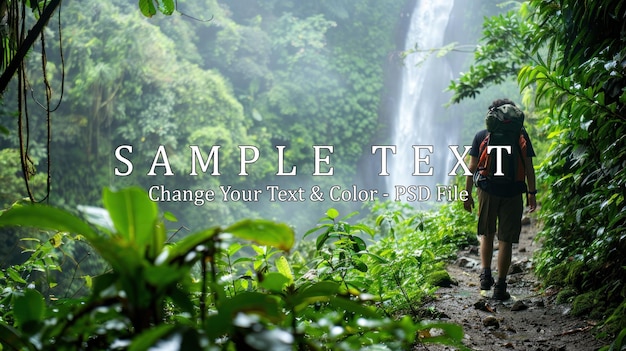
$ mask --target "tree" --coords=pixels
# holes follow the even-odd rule
[[[8,33],[3,32],[2,39],[1,55],[0,57],[2,66],[4,69],[0,79],[0,95],[4,92],[13,76],[19,68],[26,55],[34,43],[42,34],[44,28],[53,15],[55,10],[60,6],[61,0],[19,1],[2,0],[0,3],[0,18],[7,18],[7,23],[12,24]],[[175,9],[175,5],[174,0],[164,0],[160,2],[155,0],[139,0],[139,7],[141,11],[145,16],[150,17],[156,14],[156,9],[166,15],[171,15]],[[38,12],[38,18],[35,24],[26,31],[22,30],[25,19],[25,5],[30,5],[33,12]]]
[[[20,139],[19,144],[22,172],[28,195],[31,201],[36,201],[31,188],[29,180],[34,174],[34,165],[29,154],[28,112],[26,105],[28,81],[25,63],[25,58],[37,40],[41,42],[40,53],[41,57],[42,77],[45,87],[45,108],[47,115],[47,168],[48,178],[47,193],[40,201],[46,200],[50,192],[50,112],[57,107],[51,107],[52,89],[48,80],[46,49],[46,41],[44,33],[44,29],[56,10],[61,4],[61,0],[42,0],[36,1],[22,0],[18,1],[2,0],[0,4],[0,17],[9,30],[0,33],[0,66],[2,70],[0,77],[0,96],[2,96],[16,73],[18,74],[18,84],[16,97],[18,101],[18,122],[17,133]],[[156,9],[166,15],[171,15],[176,9],[174,0],[139,0],[139,9],[145,16],[150,17],[156,14]],[[0,132],[8,134],[9,130],[0,124]],[[61,19],[59,14],[59,42],[61,37]],[[27,14],[27,6],[31,10],[34,16]],[[34,24],[30,24],[34,20]]]
[[[590,315],[602,319],[608,308],[607,331],[614,332],[626,325],[624,314],[626,287],[623,277],[626,258],[620,252],[626,251],[626,238],[622,235],[626,222],[626,173],[623,161],[626,157],[626,82],[623,69],[626,56],[626,25],[622,20],[626,14],[626,4],[621,1],[607,0],[592,2],[586,1],[584,7],[576,0],[546,1],[532,0],[522,3],[517,11],[489,19],[484,23],[483,44],[476,52],[474,65],[457,81],[449,85],[454,92],[453,103],[474,96],[487,85],[497,83],[508,76],[516,75],[521,89],[535,97],[527,106],[532,114],[542,116],[543,131],[552,144],[546,159],[540,166],[540,179],[548,193],[543,197],[544,229],[542,234],[543,246],[538,263],[538,272],[548,283],[559,284],[577,296],[573,301],[573,313]]]

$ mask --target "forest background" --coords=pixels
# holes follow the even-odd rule
[[[404,63],[404,36],[414,2],[396,1],[354,3],[322,1],[309,4],[264,2],[228,3],[191,1],[178,1],[179,11],[170,16],[143,17],[135,4],[119,1],[79,4],[69,1],[62,4],[61,33],[53,24],[46,27],[46,76],[52,90],[52,105],[63,99],[50,118],[52,135],[48,148],[46,114],[40,107],[46,100],[41,60],[37,55],[28,55],[28,93],[25,97],[28,132],[28,164],[39,173],[31,179],[34,198],[65,207],[98,206],[103,186],[115,187],[164,185],[167,189],[215,189],[220,199],[219,184],[238,189],[265,189],[266,185],[277,184],[286,189],[339,186],[349,189],[352,184],[383,190],[384,177],[380,177],[380,153],[371,156],[371,145],[391,145],[392,116],[397,92],[397,71]],[[330,202],[219,201],[194,206],[191,202],[160,203],[189,228],[208,223],[229,222],[242,217],[263,217],[289,221],[301,234],[317,222],[314,215],[324,213]],[[0,139],[4,159],[13,166],[5,168],[7,191],[1,200],[4,207],[12,203],[23,188],[21,180],[11,176],[20,170],[15,156],[21,142],[11,126],[16,126],[17,80],[4,95],[1,125],[12,130]],[[451,44],[460,37],[478,39],[482,17],[502,11],[495,1],[455,6],[453,15],[456,26],[450,26],[446,35]],[[491,96],[461,107],[451,106],[444,117],[461,113],[468,127],[456,144],[468,144],[474,130],[483,125],[482,114]],[[191,177],[191,145],[197,145],[206,159],[212,146],[219,145],[220,176],[211,176],[212,168]],[[330,165],[323,164],[322,172],[333,166],[334,176],[312,176],[314,164],[314,145],[333,145]],[[471,62],[471,49],[418,48],[426,52],[441,49],[459,72]],[[247,168],[248,175],[240,177],[240,145],[256,146],[259,151],[259,160]],[[164,176],[165,167],[156,167],[156,176],[147,176],[160,145],[164,145],[174,176]],[[132,154],[125,149],[120,154],[134,163],[131,176],[115,176],[114,169],[129,170],[114,154],[119,145],[132,145]],[[297,166],[297,176],[278,176],[277,145],[284,146],[285,172]],[[338,201],[331,204],[347,212],[360,208],[359,202]],[[48,149],[50,153],[50,196],[46,188]],[[511,83],[505,94],[520,96]],[[436,150],[436,154],[451,153],[447,150]],[[34,52],[42,52],[39,41]],[[444,87],[449,77],[442,77]]]

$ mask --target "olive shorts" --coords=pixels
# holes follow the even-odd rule
[[[501,197],[490,194],[478,187],[477,193],[478,197],[478,210],[479,214],[478,223],[478,235],[494,234],[497,233],[499,241],[514,243],[518,243],[521,231],[521,221],[523,213],[523,203],[522,194],[511,197]]]

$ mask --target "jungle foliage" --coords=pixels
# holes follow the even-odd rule
[[[44,174],[49,160],[52,181],[50,203],[71,208],[81,204],[98,204],[101,188],[137,185],[174,184],[178,187],[205,189],[228,183],[236,188],[253,188],[277,181],[277,145],[285,145],[285,167],[297,166],[298,177],[280,177],[287,187],[308,183],[313,170],[313,145],[337,145],[331,159],[336,168],[331,182],[341,184],[351,182],[364,148],[380,128],[378,114],[384,81],[384,67],[395,48],[394,38],[398,17],[404,2],[395,0],[296,3],[292,1],[249,1],[242,7],[215,1],[142,1],[138,3],[90,0],[83,2],[67,2],[60,7],[61,27],[56,26],[56,16],[44,32],[46,41],[37,42],[24,64],[29,88],[21,91],[13,84],[4,94],[0,123],[8,135],[0,135],[0,148],[25,148],[27,168]],[[191,226],[243,216],[283,217],[284,206],[258,206],[235,202],[223,207],[216,202],[182,212],[172,205],[162,204]],[[220,145],[220,176],[190,176],[190,145],[199,145],[206,159],[211,146]],[[133,144],[132,154],[125,154],[134,164],[134,173],[126,177],[113,176],[114,167],[125,167],[113,156],[116,146]],[[260,159],[249,167],[249,176],[239,176],[239,145],[254,145],[259,149]],[[162,166],[153,177],[146,177],[159,145],[165,146],[175,176],[164,176]],[[48,91],[52,107],[63,101],[48,119],[45,108]],[[25,108],[18,117],[15,103],[21,94]],[[319,177],[314,181],[323,187],[330,177]],[[16,123],[29,127],[17,132]],[[301,215],[300,222],[315,223]],[[40,160],[37,166],[29,158]]]
[[[12,226],[34,227],[49,233],[48,240],[22,239],[36,242],[26,262],[0,270],[0,282],[4,288],[0,296],[0,303],[5,306],[0,317],[0,342],[6,349],[33,350],[127,349],[131,350],[166,349],[247,350],[361,350],[365,349],[404,350],[417,343],[437,343],[457,346],[462,349],[463,332],[461,326],[449,323],[424,321],[414,306],[435,289],[445,263],[472,235],[470,215],[461,211],[459,202],[442,208],[442,215],[418,213],[408,208],[389,208],[390,203],[374,205],[371,223],[350,223],[350,215],[343,217],[332,207],[308,235],[318,235],[315,241],[302,241],[296,250],[294,230],[285,224],[266,220],[243,220],[231,225],[207,228],[174,241],[164,222],[176,220],[171,213],[161,212],[141,188],[128,188],[120,191],[104,190],[103,201],[107,215],[92,223],[60,208],[38,204],[16,205],[0,214],[0,227]],[[74,274],[83,284],[87,294],[61,297],[67,287],[51,279],[68,257],[63,248],[74,242],[86,242],[93,253],[107,264],[100,273],[92,276],[82,272],[77,261]],[[454,231],[450,230],[450,223],[458,224]]]
[[[623,231],[626,224],[626,79],[625,75],[626,59],[626,5],[621,1],[606,0],[589,2],[571,0],[551,1],[532,1],[521,3],[518,10],[494,17],[485,22],[482,43],[476,53],[473,67],[449,88],[455,92],[454,102],[474,97],[486,86],[499,83],[508,76],[514,75],[527,98],[525,104],[528,110],[542,122],[542,133],[551,143],[546,159],[540,166],[540,179],[544,192],[541,199],[544,229],[541,235],[542,249],[537,258],[537,271],[546,281],[572,292],[575,313],[605,320],[602,330],[612,336],[622,331],[622,340],[626,323],[624,311],[626,304],[625,258],[626,238]]]
[[[467,236],[460,228],[472,221],[445,207],[438,216],[410,213],[407,209],[371,208],[382,216],[354,225],[331,209],[314,232],[318,239],[295,249],[292,228],[266,220],[233,221],[235,216],[275,215],[287,207],[252,208],[236,203],[226,208],[210,202],[200,210],[174,214],[175,205],[160,210],[132,185],[173,184],[188,188],[204,188],[226,183],[241,187],[268,183],[275,175],[275,145],[287,145],[285,158],[303,174],[311,174],[311,145],[343,145],[334,155],[338,168],[332,182],[349,182],[364,147],[379,130],[378,112],[383,84],[383,63],[394,53],[393,32],[403,2],[390,0],[296,2],[292,1],[248,1],[242,8],[217,1],[142,1],[137,2],[84,0],[63,4],[60,30],[50,25],[22,68],[31,78],[21,91],[14,85],[3,93],[0,121],[0,175],[11,192],[19,186],[21,172],[40,171],[29,180],[37,199],[46,199],[54,206],[17,204],[0,216],[3,232],[21,240],[5,243],[24,252],[1,265],[2,305],[1,342],[17,349],[123,347],[140,350],[165,342],[226,349],[250,343],[249,334],[278,348],[289,345],[322,349],[340,344],[347,350],[384,344],[390,349],[402,349],[414,342],[458,343],[463,335],[456,325],[423,323],[412,306],[428,294],[443,262]],[[516,11],[487,19],[475,64],[452,86],[455,102],[474,97],[486,87],[515,76],[524,91],[526,112],[541,122],[540,134],[552,143],[539,172],[544,228],[537,269],[547,283],[564,285],[577,311],[604,320],[601,330],[612,336],[624,329],[626,219],[624,45],[626,6],[622,1],[529,0]],[[257,145],[262,156],[248,177],[238,177],[238,162],[223,162],[221,177],[188,176],[189,145],[222,145],[223,160],[237,160],[237,145]],[[135,172],[126,178],[113,176],[115,146],[132,143]],[[108,225],[88,223],[73,212],[77,205],[102,203],[112,218]],[[158,145],[166,146],[175,175],[145,178]],[[48,125],[47,100],[62,101]],[[174,231],[177,221],[194,224],[190,234]],[[46,190],[44,165],[49,163],[52,186]],[[31,5],[36,18],[39,1],[1,1]],[[11,160],[21,147],[22,168]],[[27,99],[19,114],[11,102]],[[626,335],[623,330],[613,346],[619,350]],[[308,221],[310,210],[295,218],[296,223]],[[20,199],[2,197],[3,205]],[[29,127],[11,134],[17,124]],[[362,238],[375,235],[376,245]],[[445,231],[455,222],[457,232]],[[32,231],[16,224],[38,227]]]

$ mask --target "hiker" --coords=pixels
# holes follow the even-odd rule
[[[472,212],[474,205],[472,194],[473,185],[477,186],[478,208],[478,233],[480,240],[480,253],[482,268],[480,276],[480,290],[489,290],[494,287],[493,298],[500,300],[507,300],[511,297],[507,290],[506,278],[512,258],[512,244],[520,242],[521,222],[524,208],[522,194],[526,193],[529,212],[536,210],[536,186],[535,175],[532,159],[535,155],[530,139],[523,127],[524,114],[510,99],[499,99],[492,102],[489,108],[486,120],[487,128],[476,133],[469,153],[471,157],[469,167],[474,176],[467,176],[465,188],[469,195],[464,203],[465,210]],[[497,281],[492,277],[491,268],[495,233],[498,237]],[[486,150],[489,145],[496,146],[510,146],[510,154],[503,149],[493,150],[488,155]],[[500,165],[495,159],[500,150]]]

